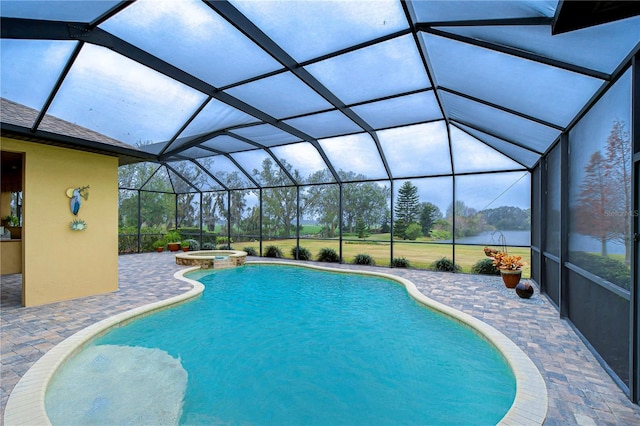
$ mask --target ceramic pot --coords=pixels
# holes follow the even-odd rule
[[[520,281],[522,273],[522,270],[501,270],[501,275],[504,283],[507,288],[515,288]]]
[[[527,299],[531,297],[534,293],[534,291],[533,286],[529,283],[525,281],[520,282],[516,285],[515,290],[519,297]]]

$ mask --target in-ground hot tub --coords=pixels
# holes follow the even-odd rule
[[[244,265],[247,255],[246,251],[226,250],[202,250],[198,251],[186,252],[176,254],[176,262],[178,265],[191,266],[199,266],[204,269],[214,269],[235,267]]]

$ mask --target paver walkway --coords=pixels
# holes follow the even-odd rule
[[[499,277],[444,273],[407,269],[375,267],[374,270],[394,274],[409,279],[427,296],[478,318],[499,330],[516,343],[535,363],[545,380],[549,396],[549,410],[545,425],[640,425],[640,406],[631,403],[599,364],[566,321],[559,319],[557,311],[546,298],[537,293],[529,300],[520,299],[512,290],[505,289]],[[22,375],[45,353],[55,345],[84,327],[117,313],[139,306],[183,293],[187,288],[184,283],[173,278],[173,273],[180,269],[171,253],[148,253],[119,256],[120,287],[117,292],[37,307],[25,308],[20,306],[20,275],[3,276],[1,283],[1,392],[0,424],[9,394]],[[372,269],[360,266],[329,264],[344,269]]]

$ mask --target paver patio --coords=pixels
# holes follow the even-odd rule
[[[569,323],[559,318],[558,312],[545,297],[537,292],[530,300],[521,299],[511,290],[505,289],[499,277],[444,273],[420,270],[375,267],[375,270],[398,275],[413,281],[421,292],[431,298],[474,316],[499,330],[512,340],[532,359],[544,378],[548,389],[549,405],[546,425],[640,425],[640,406],[631,403],[575,333]],[[183,267],[176,265],[172,253],[146,253],[119,257],[119,290],[113,293],[35,307],[25,308],[20,306],[20,275],[2,275],[1,288],[1,404],[0,415],[4,416],[4,409],[10,393],[23,374],[45,353],[55,345],[85,327],[119,312],[180,294],[188,289],[188,285],[173,278],[173,273]],[[364,271],[372,267],[331,264],[327,266]]]

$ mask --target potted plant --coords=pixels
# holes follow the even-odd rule
[[[180,250],[181,243],[179,242],[181,241],[180,234],[175,230],[170,230],[166,235],[164,239],[166,240],[168,250],[172,252],[176,252],[176,251]]]
[[[158,252],[162,252],[164,250],[164,246],[165,244],[163,239],[155,241],[152,245],[152,248]]]
[[[184,252],[190,251],[189,250],[190,244],[188,240],[185,240],[181,242],[181,247]]]
[[[2,218],[2,224],[3,226],[12,227],[17,227],[19,224],[19,218],[16,216],[10,215],[5,216],[7,217]]]
[[[507,288],[515,288],[521,279],[523,262],[521,256],[508,255],[506,251],[500,251],[486,247],[484,249],[485,254],[493,259],[493,265],[499,269],[504,283]]]

